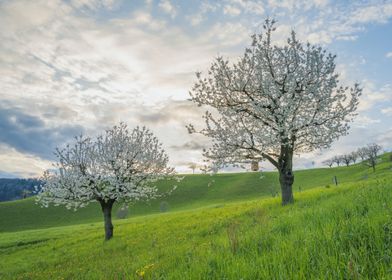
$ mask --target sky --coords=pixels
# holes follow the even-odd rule
[[[189,91],[196,80],[195,72],[205,72],[219,54],[234,62],[250,44],[250,35],[261,32],[262,24],[267,17],[277,19],[276,43],[283,42],[293,28],[300,40],[319,45],[337,55],[336,62],[341,84],[351,86],[357,81],[363,89],[357,117],[351,127],[349,135],[342,137],[329,149],[295,156],[296,169],[322,165],[322,161],[331,156],[352,151],[371,142],[376,142],[388,150],[392,150],[392,1],[274,0],[224,0],[220,1],[130,0],[74,0],[62,1],[0,0],[0,177],[36,177],[53,165],[55,148],[63,146],[79,134],[96,135],[122,121],[131,127],[146,126],[158,136],[170,158],[170,163],[179,172],[190,172],[189,163],[203,164],[202,149],[210,144],[210,140],[199,135],[189,135],[185,127],[189,122],[198,126],[204,125],[201,116],[205,109],[197,107],[189,99]],[[267,170],[271,167],[264,162],[261,167]]]

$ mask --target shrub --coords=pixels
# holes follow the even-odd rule
[[[165,201],[162,201],[160,204],[160,210],[161,212],[165,212],[169,211],[169,203]]]
[[[119,208],[116,214],[116,217],[119,219],[125,219],[128,215],[128,208],[124,206],[125,207],[121,207],[120,210]]]

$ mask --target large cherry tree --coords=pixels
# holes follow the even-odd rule
[[[294,181],[293,166],[293,155],[329,147],[339,136],[347,134],[350,122],[355,115],[361,90],[357,83],[351,88],[340,86],[335,67],[335,57],[319,46],[301,43],[293,30],[285,45],[274,44],[272,36],[276,29],[274,20],[266,19],[262,34],[253,35],[251,45],[237,61],[232,63],[222,57],[217,57],[206,74],[197,73],[197,81],[190,92],[191,99],[200,106],[205,105],[214,109],[206,112],[204,118],[207,126],[199,131],[192,124],[187,127],[190,133],[198,132],[212,138],[212,147],[203,153],[209,162],[217,168],[242,162],[267,160],[278,170],[283,205],[294,202],[292,187]]]
[[[157,138],[145,127],[141,128],[137,127],[130,132],[125,124],[121,123],[94,139],[84,136],[76,137],[74,143],[69,144],[63,149],[57,149],[55,154],[58,160],[53,171],[45,172],[41,189],[36,200],[44,206],[51,204],[58,205],[65,205],[68,209],[84,207],[94,201],[99,202],[104,216],[105,237],[106,241],[113,236],[113,228],[111,212],[114,202],[128,203],[140,200],[149,200],[160,195],[154,183],[160,180],[178,178],[174,176],[174,169],[168,166],[168,157]]]

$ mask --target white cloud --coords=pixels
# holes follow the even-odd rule
[[[159,2],[159,6],[162,10],[162,11],[171,16],[171,18],[175,18],[177,14],[177,9],[173,5],[170,0],[162,0]]]
[[[345,4],[335,5],[326,1],[303,1],[285,0],[281,1],[273,0],[269,0],[267,10],[276,18],[280,21],[280,24],[287,24],[298,32],[299,38],[303,40],[308,40],[312,43],[325,45],[330,44],[336,40],[340,40],[353,41],[357,39],[359,33],[364,31],[367,24],[372,23],[386,23],[392,16],[392,3],[381,1],[364,2],[355,4]]]
[[[363,114],[356,116],[354,123],[353,122],[353,126],[364,128],[366,128],[370,126],[368,125],[376,124],[381,122],[381,120],[377,119],[373,119]]]
[[[220,7],[220,3],[211,3],[204,1],[203,1],[200,6],[199,11],[190,15],[186,16],[187,19],[190,20],[192,26],[196,26],[198,25],[206,19],[206,14],[208,14],[210,12],[214,12]]]
[[[189,20],[192,26],[197,26],[207,18],[207,14],[211,12],[215,12],[220,6],[220,3],[214,2],[215,3],[210,3],[206,1],[203,1],[200,5],[199,9],[197,12],[190,15],[187,15],[186,18],[187,19]]]
[[[193,16],[188,16],[188,18],[190,21],[192,26],[196,26],[200,24],[204,19],[203,15],[199,13],[200,14],[191,15]]]
[[[387,107],[389,108],[385,108],[381,110],[382,113],[388,116],[392,116],[392,107]]]
[[[386,55],[387,58],[392,58],[392,52],[388,52]]]
[[[38,157],[25,154],[17,151],[0,143],[0,152],[1,171],[7,173],[16,175],[18,177],[41,177],[43,170],[47,169],[52,168],[52,164],[50,161],[44,160]]]
[[[313,0],[309,1],[303,0],[302,1],[296,0],[268,0],[268,3],[269,7],[274,8],[272,9],[283,8],[292,11],[296,9],[300,9],[301,10],[306,11],[314,7],[319,8],[323,8],[330,2],[327,0]]]
[[[364,6],[360,7],[353,12],[350,18],[350,21],[355,22],[363,23],[370,22],[374,22],[385,23],[391,16],[392,18],[392,3],[385,2],[383,3],[379,3],[372,5]]]
[[[226,5],[224,8],[224,14],[227,14],[233,16],[237,16],[241,14],[241,10],[238,8],[234,6],[230,5]]]
[[[261,1],[247,0],[226,0],[229,4],[224,7],[224,14],[228,14],[234,16],[235,16],[239,15],[242,11],[249,14],[258,15],[258,16],[263,15],[265,11],[264,8],[264,3],[260,2]]]
[[[378,88],[373,82],[366,80],[365,80],[360,84],[363,88],[363,93],[360,99],[359,110],[360,112],[372,110],[376,105],[385,103],[392,100],[392,87],[390,84],[386,84],[381,87]]]

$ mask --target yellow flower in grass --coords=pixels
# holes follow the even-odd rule
[[[145,273],[155,265],[153,264],[149,264],[140,269],[136,270],[136,274],[139,278],[140,279],[144,279]]]

